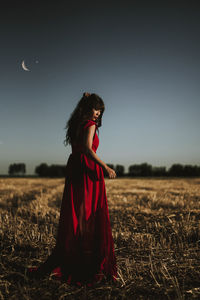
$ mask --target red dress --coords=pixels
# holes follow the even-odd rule
[[[72,146],[72,152],[69,157],[66,167],[66,174],[65,183],[60,213],[56,244],[51,254],[43,264],[38,268],[29,268],[29,272],[34,271],[39,274],[51,273],[56,279],[60,279],[70,284],[75,284],[79,285],[86,284],[91,285],[96,282],[106,278],[116,282],[117,274],[117,270],[116,259],[114,251],[114,245],[109,216],[106,192],[103,171],[102,167],[91,158],[83,153],[82,143],[77,146]],[[93,140],[92,148],[96,153],[99,143],[99,139],[95,128],[95,134]],[[97,126],[96,122],[89,120],[83,125],[82,130],[94,124]]]

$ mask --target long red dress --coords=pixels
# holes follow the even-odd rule
[[[114,251],[114,245],[110,222],[103,171],[102,167],[91,158],[83,153],[83,147],[81,143],[77,146],[72,146],[72,152],[69,157],[66,167],[66,175],[63,196],[61,206],[59,223],[57,235],[56,244],[51,254],[43,264],[38,268],[29,268],[29,272],[35,271],[39,274],[51,273],[57,279],[63,280],[70,284],[75,284],[80,285],[85,284],[90,285],[103,279],[110,279],[116,282],[117,274],[117,270],[116,259]],[[96,153],[99,143],[99,139],[96,132],[97,126],[96,122],[88,119],[83,126],[82,131],[94,124],[96,125],[95,134],[93,140],[92,148]]]

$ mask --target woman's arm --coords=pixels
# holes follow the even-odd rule
[[[93,139],[95,132],[95,125],[91,125],[84,131],[84,135],[83,139],[84,149],[85,154],[87,155],[94,160],[104,168],[106,168],[107,165],[101,160],[93,150],[92,147]]]
[[[115,171],[107,166],[97,155],[92,148],[93,139],[95,132],[95,125],[91,125],[84,131],[84,135],[83,140],[85,154],[87,155],[94,160],[95,160],[95,162],[102,166],[107,172],[110,178],[115,178],[116,176],[116,175]]]

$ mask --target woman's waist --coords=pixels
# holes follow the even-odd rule
[[[72,148],[71,156],[72,155],[77,155],[86,154],[85,150],[82,148]],[[92,150],[96,153],[96,148],[92,146]]]

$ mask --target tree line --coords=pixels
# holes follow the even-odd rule
[[[145,163],[129,165],[128,169],[128,173],[125,173],[125,169],[123,165],[118,164],[114,165],[109,163],[107,164],[110,168],[114,169],[118,177],[128,176],[131,177],[163,177],[167,176],[174,177],[200,177],[200,166],[194,165],[188,165],[190,164],[183,165],[178,163],[174,164],[167,170],[165,166],[159,167],[155,167],[145,162]],[[42,163],[35,167],[35,172],[36,176],[41,177],[65,177],[66,173],[66,165],[59,165],[53,164],[48,166],[46,163]],[[26,170],[26,165],[23,163],[15,163],[9,165],[8,174],[11,176],[25,176]],[[104,177],[108,177],[107,173],[104,170]]]

